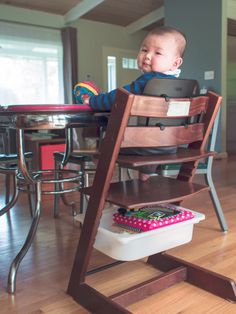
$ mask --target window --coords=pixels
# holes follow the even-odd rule
[[[122,58],[122,65],[123,69],[138,69],[137,60],[132,58]]]
[[[0,104],[39,104],[64,103],[63,90],[62,65],[62,46],[60,32],[59,30],[51,30],[6,23],[0,23]]]
[[[116,57],[114,56],[109,56],[107,57],[107,61],[108,79],[108,92],[116,88],[117,87],[116,74]]]

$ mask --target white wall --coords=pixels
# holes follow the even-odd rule
[[[91,77],[91,79],[95,81],[100,87],[104,86],[103,77],[103,73],[102,54],[104,46],[118,48],[128,50],[134,50],[138,51],[141,42],[146,32],[142,31],[136,32],[135,34],[129,35],[123,27],[90,21],[82,19],[79,19],[67,26],[76,27],[78,32],[78,66],[79,80],[85,80],[88,73]],[[7,5],[0,4],[0,20],[11,22],[28,24],[30,28],[34,25],[59,29],[65,27],[65,17],[61,15],[52,14],[31,10],[18,8]]]
[[[89,21],[87,20],[81,19],[71,25],[72,26],[77,28],[78,48],[78,66],[79,80],[81,81],[86,79],[88,74],[90,75],[92,80],[97,84],[102,87],[103,85],[103,66],[102,62],[103,54],[103,47],[110,47],[123,49],[128,50],[134,50],[138,52],[141,43],[146,33],[147,32],[141,31],[136,33],[132,35],[127,34],[124,28],[119,26],[113,25],[109,25],[102,23]]]
[[[61,15],[56,14],[52,14],[44,12],[32,10],[15,7],[8,5],[0,4],[0,20],[3,21],[13,22],[17,23],[21,23],[40,26],[56,28],[60,28],[65,26],[64,17]]]

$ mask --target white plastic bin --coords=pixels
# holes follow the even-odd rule
[[[193,232],[193,225],[198,222],[205,219],[204,215],[198,212],[192,211],[195,217],[191,219],[154,230],[140,233],[134,233],[132,234],[114,225],[112,218],[114,211],[105,210],[103,213],[98,230],[94,247],[98,250],[114,259],[124,261],[128,261],[140,259],[175,247],[187,243],[191,241]],[[83,215],[78,215],[77,218],[80,222],[83,222]]]

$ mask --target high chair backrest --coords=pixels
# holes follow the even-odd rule
[[[134,116],[150,118],[154,117],[159,118],[164,118],[170,120],[170,126],[129,126],[124,131],[124,136],[120,147],[162,147],[187,144],[190,144],[190,147],[194,147],[203,150],[210,132],[214,120],[219,108],[221,97],[210,91],[207,96],[200,96],[192,98],[172,98],[166,99],[163,97],[156,97],[133,95],[127,93],[123,90],[120,90],[117,99],[117,104],[114,106],[113,111],[120,111],[121,98],[125,97],[129,97],[124,113],[124,119]],[[171,119],[184,118],[194,121],[184,125],[171,125]]]
[[[199,94],[199,86],[197,81],[193,79],[189,79],[169,78],[152,78],[152,79],[148,81],[146,85],[144,90],[143,95],[154,96],[162,96],[170,98],[170,97],[175,98],[187,98],[191,97],[196,96]]]
[[[188,144],[188,148],[182,151],[180,155],[173,154],[156,156],[156,160],[153,156],[140,156],[143,161],[138,166],[145,165],[148,158],[151,164],[160,164],[184,162],[191,161],[191,170],[186,170],[186,176],[182,179],[191,181],[199,161],[202,158],[208,157],[210,154],[205,153],[205,149],[208,138],[216,116],[220,106],[222,97],[210,91],[206,96],[200,96],[192,98],[185,98],[179,99],[170,98],[135,95],[130,93],[123,89],[118,89],[116,102],[113,107],[106,131],[106,136],[101,146],[101,153],[100,157],[103,161],[103,166],[104,172],[110,171],[110,166],[108,161],[106,165],[109,168],[105,169],[105,159],[109,158],[111,161],[118,160],[118,157],[121,147],[164,147],[176,145]],[[167,126],[163,128],[156,126],[128,126],[129,119],[134,116],[139,117],[151,117],[166,118],[170,120],[174,118],[194,117],[194,122],[187,125]],[[126,163],[130,156],[119,156],[122,164]],[[182,170],[178,176],[183,176]],[[111,180],[110,174],[107,179]],[[108,151],[111,153],[110,157]],[[132,155],[130,160],[132,161]]]
[[[199,86],[197,81],[193,79],[168,78],[167,78],[153,78],[148,81],[143,91],[143,95],[150,96],[156,96],[168,98],[190,98],[199,95]],[[148,118],[138,117],[138,124],[147,124],[152,125],[158,123],[164,125],[178,125],[188,123],[189,119],[185,118],[179,119],[173,119],[169,120],[164,118]]]

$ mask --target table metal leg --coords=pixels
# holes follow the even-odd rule
[[[17,172],[16,169],[12,175],[14,176],[13,185],[13,194],[10,201],[0,210],[0,216],[1,216],[9,211],[15,204],[18,198],[17,180]]]
[[[14,294],[16,289],[16,278],[18,269],[22,260],[28,251],[34,239],[39,221],[40,220],[41,208],[41,183],[39,180],[36,184],[36,208],[33,214],[33,218],[31,224],[27,237],[21,249],[13,261],[10,267],[9,275],[8,276],[8,285],[7,289],[9,293]]]

